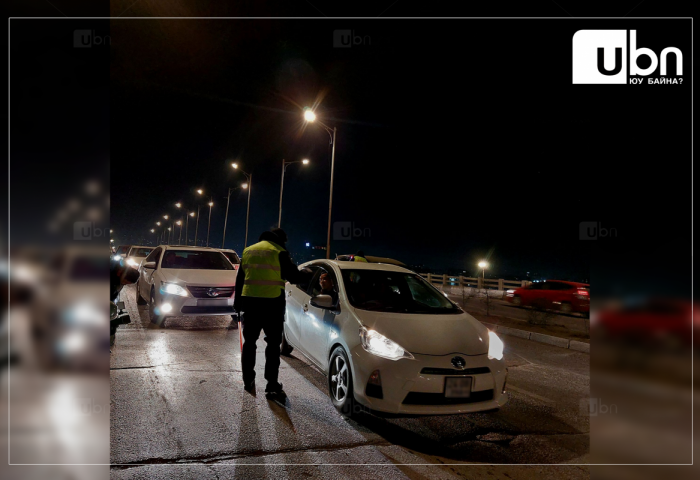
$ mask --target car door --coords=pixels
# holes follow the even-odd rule
[[[307,353],[303,345],[300,324],[300,317],[303,305],[308,303],[309,297],[307,291],[310,284],[309,280],[313,275],[306,277],[305,283],[295,284],[287,284],[285,288],[286,294],[286,307],[285,330],[288,340],[294,345],[305,353]],[[315,273],[319,267],[318,265],[309,265],[308,268]]]
[[[159,247],[151,252],[141,264],[140,269],[139,286],[142,296],[148,300],[153,282],[153,276],[156,270],[156,269],[145,268],[144,265],[148,262],[155,262],[157,267],[162,251],[163,250]]]
[[[542,284],[538,283],[531,283],[524,288],[519,292],[521,297],[521,305],[525,306],[530,305],[533,299],[537,294],[538,290],[541,288]]]
[[[308,291],[307,300],[302,306],[301,313],[299,318],[300,322],[302,340],[309,357],[325,369],[328,357],[327,353],[329,334],[335,318],[333,311],[313,306],[310,302],[311,297],[317,295],[321,294],[321,288],[319,282],[321,275],[325,274],[329,275],[333,284],[335,293],[335,298],[338,299],[338,282],[335,274],[330,265],[323,263],[317,271],[312,280]]]

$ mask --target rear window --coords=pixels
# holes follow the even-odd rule
[[[130,250],[129,256],[142,257],[147,257],[153,250],[153,248],[134,248]]]
[[[128,251],[130,248],[130,246],[119,246],[116,252],[116,254],[122,255],[126,255]]]
[[[187,269],[218,270],[235,270],[232,265],[221,252],[215,251],[179,250],[168,250],[164,253],[160,268]]]
[[[222,252],[234,265],[239,264],[240,264],[240,259],[236,253],[234,252]]]

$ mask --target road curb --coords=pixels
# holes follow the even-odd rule
[[[531,332],[526,330],[522,330],[483,322],[482,323],[492,331],[511,336],[522,338],[540,343],[551,345],[576,351],[590,354],[590,344],[588,343],[572,340],[566,338]]]

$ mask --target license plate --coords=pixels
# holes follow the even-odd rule
[[[227,306],[227,299],[198,299],[197,302],[197,306],[206,307],[219,306],[224,307],[222,306]]]
[[[470,396],[472,383],[472,377],[449,377],[445,379],[445,398],[466,398]]]

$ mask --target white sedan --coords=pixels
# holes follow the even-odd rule
[[[286,285],[287,308],[281,352],[288,356],[295,347],[327,374],[330,396],[337,409],[345,415],[351,415],[367,407],[374,411],[398,414],[454,414],[498,409],[508,401],[505,389],[507,371],[503,357],[504,345],[498,336],[460,308],[417,274],[401,267],[384,264],[318,260],[301,265],[315,271],[310,284]]]

